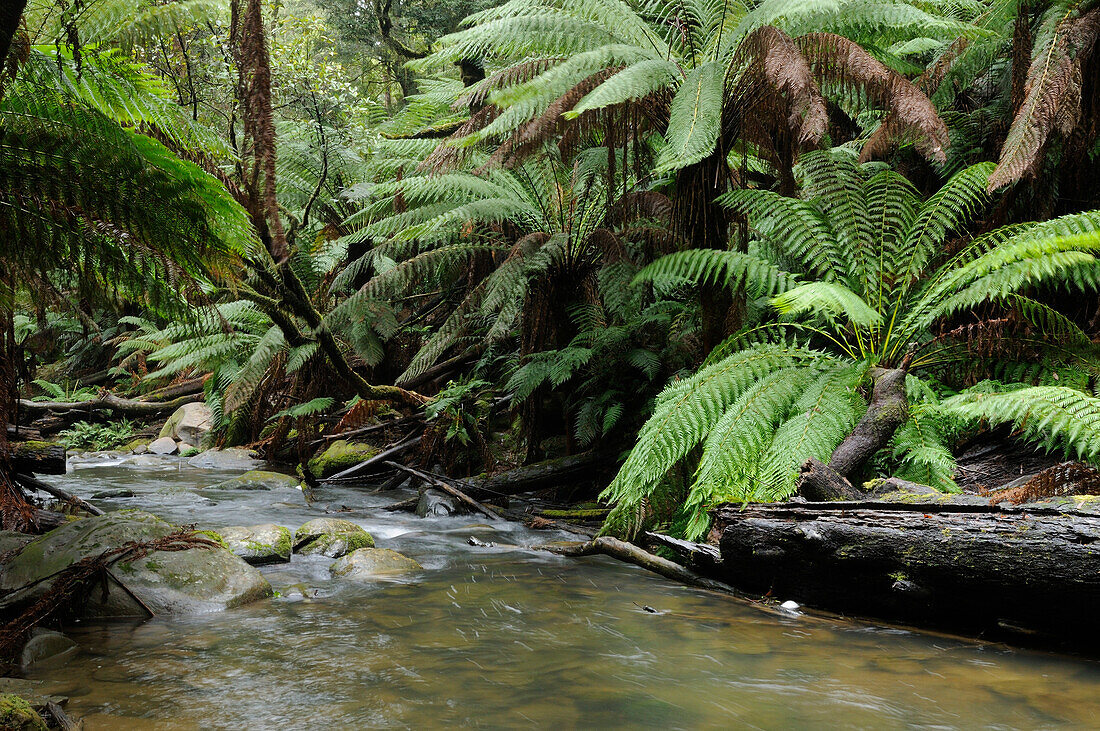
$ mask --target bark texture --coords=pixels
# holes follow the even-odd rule
[[[66,473],[66,449],[64,445],[59,443],[42,441],[26,441],[11,443],[13,469],[17,473],[27,473],[60,475]]]
[[[1051,510],[931,504],[901,505],[890,503],[807,503],[718,508],[716,515],[722,558],[721,577],[738,587],[833,610],[881,617],[987,636],[1040,636],[1047,640],[1071,642],[1079,649],[1100,650],[1100,631],[1095,629],[1095,609],[1100,603],[1100,516]]]
[[[857,480],[863,468],[876,452],[888,445],[895,432],[908,418],[908,404],[906,392],[906,376],[912,357],[910,352],[903,359],[898,369],[874,368],[872,372],[873,392],[867,411],[852,431],[833,452],[827,465],[812,457],[802,467],[797,489],[798,494],[812,501],[860,499],[865,494],[851,483]]]

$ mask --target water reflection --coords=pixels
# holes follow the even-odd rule
[[[111,486],[135,489],[134,503],[178,521],[218,525],[272,521],[293,527],[326,507],[349,506],[346,516],[373,531],[380,544],[412,555],[426,570],[403,580],[356,586],[329,580],[326,559],[301,559],[265,571],[281,597],[229,612],[193,617],[80,627],[70,632],[85,650],[78,660],[41,675],[69,695],[72,714],[87,716],[87,728],[325,728],[471,726],[476,727],[757,727],[952,728],[1091,727],[1099,710],[1100,669],[1093,663],[813,617],[778,617],[726,598],[687,588],[605,558],[563,559],[524,548],[558,536],[530,532],[514,524],[470,526],[470,517],[427,521],[373,509],[396,498],[346,490],[330,493],[325,504],[307,508],[299,496],[249,493],[212,502],[194,499],[199,488],[219,478],[195,471],[148,476],[107,469],[69,475],[66,486],[84,495]],[[467,546],[469,534],[517,547],[497,550]]]

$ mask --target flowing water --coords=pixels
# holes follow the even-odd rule
[[[426,519],[377,509],[406,495],[347,488],[326,489],[311,508],[297,490],[227,493],[203,489],[229,474],[188,468],[161,470],[105,466],[73,470],[56,484],[85,497],[106,489],[129,488],[135,497],[98,500],[107,509],[141,507],[178,523],[208,527],[275,522],[292,528],[329,510],[364,526],[381,545],[417,558],[425,571],[396,581],[356,584],[329,578],[330,559],[295,557],[290,564],[262,569],[280,596],[223,613],[126,623],[76,625],[67,631],[81,646],[80,655],[62,667],[37,671],[30,677],[49,681],[47,690],[68,695],[70,714],[85,717],[87,729],[202,728],[302,729],[467,726],[479,727],[848,728],[1095,728],[1100,722],[1100,664],[859,623],[803,615],[779,616],[738,600],[677,585],[640,569],[601,557],[569,559],[531,550],[528,546],[570,536],[529,530],[512,522],[489,526],[469,516]],[[497,544],[491,548],[467,545],[470,535]]]

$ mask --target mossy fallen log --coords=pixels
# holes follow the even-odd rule
[[[129,416],[151,416],[174,411],[182,405],[203,400],[204,396],[201,392],[181,396],[169,401],[147,401],[121,398],[109,392],[104,392],[99,396],[91,400],[71,402],[42,402],[25,399],[19,399],[20,411],[29,413],[54,412],[81,412],[108,411]]]
[[[1017,641],[1026,635],[1037,641],[1065,644],[1094,653],[1100,649],[1100,633],[1094,622],[1095,607],[1100,606],[1100,515],[1081,511],[922,502],[911,504],[865,502],[722,506],[715,511],[715,528],[720,534],[721,578],[742,589],[764,592],[832,610]]]
[[[57,475],[66,473],[66,448],[64,444],[53,442],[32,440],[10,443],[14,472],[21,473],[46,474]]]

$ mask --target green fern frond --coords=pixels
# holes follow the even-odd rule
[[[994,424],[1009,423],[1048,450],[1060,447],[1066,452],[1095,463],[1100,457],[1100,399],[1070,388],[1051,386],[1039,386],[983,393],[984,389],[974,388],[943,401],[940,408],[946,413],[973,420],[984,420]]]

